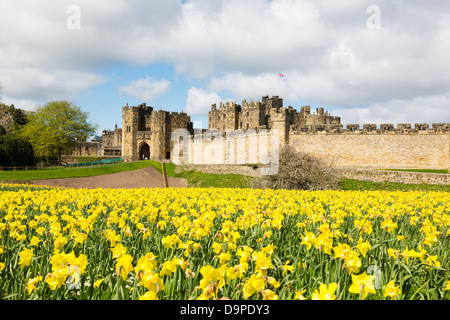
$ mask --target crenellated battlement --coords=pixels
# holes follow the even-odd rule
[[[379,126],[376,124],[347,124],[345,128],[342,124],[316,125],[312,125],[290,126],[290,133],[294,134],[315,133],[323,132],[321,133],[348,134],[427,134],[446,133],[450,133],[450,123],[435,123],[430,126],[429,124],[425,123],[409,124],[401,123],[396,126],[393,124],[380,124]]]
[[[273,127],[275,122],[277,123],[276,127],[280,129],[280,122],[285,122],[284,128],[288,130],[290,126],[315,125],[340,124],[340,117],[336,117],[332,116],[322,108],[317,108],[316,113],[312,113],[310,106],[302,106],[300,112],[291,106],[283,107],[283,99],[278,96],[263,96],[261,101],[252,101],[248,102],[244,99],[241,106],[233,102],[220,103],[219,109],[215,103],[211,107],[209,114],[208,129],[231,130],[257,128],[264,128],[269,129]]]

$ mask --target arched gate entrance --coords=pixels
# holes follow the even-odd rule
[[[148,160],[150,157],[150,148],[148,144],[144,142],[144,143],[141,144],[139,151],[139,159],[142,160]]]

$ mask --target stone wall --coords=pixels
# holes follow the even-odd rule
[[[394,171],[380,170],[354,169],[338,169],[340,178],[344,178],[374,182],[392,182],[410,184],[427,184],[450,185],[450,174],[423,173],[419,172]]]
[[[73,149],[72,153],[69,155],[78,156],[100,156],[102,155],[101,144],[100,142],[79,142],[81,143],[77,143]]]
[[[256,130],[243,130],[229,131],[225,137],[217,130],[209,130],[202,135],[189,136],[187,131],[178,144],[172,146],[171,155],[172,161],[177,164],[193,164],[214,165],[229,164],[227,165],[242,164],[269,164],[273,161],[272,150],[278,150],[277,146],[279,137],[274,130],[271,131],[263,130],[256,132]]]
[[[343,133],[335,134],[324,132],[319,132],[314,134],[310,133],[289,134],[289,144],[299,151],[309,153],[322,159],[336,167],[359,168],[400,169],[422,168],[435,169],[450,169],[450,133],[419,133],[383,133],[379,132],[365,133]]]

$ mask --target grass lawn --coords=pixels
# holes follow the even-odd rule
[[[159,164],[158,162],[147,160],[148,161],[143,161],[110,165],[97,166],[93,167],[71,168],[66,168],[47,170],[12,171],[0,171],[0,181],[26,180],[49,179],[63,178],[82,177],[95,176],[134,170],[141,169],[152,165]]]
[[[176,165],[169,163],[165,165],[166,175],[173,177],[187,178],[189,187],[213,187],[246,188],[251,187],[252,183],[253,177],[234,174],[229,174],[225,175],[204,173],[196,171],[183,171],[180,173],[175,173]],[[371,182],[348,179],[342,179],[339,184],[342,190],[374,190],[397,191],[443,191],[450,192],[450,185],[438,185],[416,184],[408,184],[385,182]],[[161,172],[161,168],[158,162],[155,167]]]
[[[45,179],[79,177],[94,176],[141,169],[149,166],[153,166],[162,174],[161,163],[153,160],[145,160],[136,162],[102,166],[81,168],[69,168],[46,170],[20,171],[0,171],[0,181],[26,180]],[[165,169],[167,176],[187,179],[189,187],[202,187],[206,188],[210,187],[225,188],[252,188],[252,181],[257,178],[235,174],[228,174],[224,175],[218,174],[210,174],[192,170],[188,171],[182,170],[176,170],[176,166],[171,163],[165,163]],[[416,190],[427,191],[443,191],[450,192],[450,185],[403,184],[402,183],[380,182],[381,183],[355,180],[351,179],[341,179],[340,184],[341,190],[358,190],[362,191],[369,190],[404,191],[412,191]]]
[[[450,192],[450,185],[439,185],[417,184],[408,184],[388,182],[372,182],[362,181],[350,179],[343,179],[340,181],[340,185],[343,190],[357,190],[366,191],[374,190],[397,191],[441,191]]]
[[[237,174],[212,174],[191,170],[188,171],[184,170],[179,170],[182,172],[178,172],[175,165],[171,163],[165,163],[165,169],[167,176],[179,178],[183,178],[187,179],[189,187],[202,187],[209,188],[207,187],[226,188],[247,188],[251,187],[251,181],[255,178],[251,177]],[[159,163],[154,167],[161,172],[161,168]]]

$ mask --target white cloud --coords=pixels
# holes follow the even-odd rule
[[[20,99],[10,98],[7,96],[3,95],[1,98],[0,102],[1,102],[9,106],[9,105],[13,105],[18,108],[25,110],[31,111],[35,109],[39,104],[37,102],[25,99]]]
[[[223,100],[216,93],[208,91],[204,89],[193,87],[191,87],[188,91],[186,102],[186,112],[191,115],[203,115],[208,114],[211,108],[211,105],[215,103],[218,105]]]
[[[33,105],[45,103],[52,100],[65,99],[71,99],[75,97],[79,94],[88,92],[94,86],[100,84],[106,81],[106,77],[90,72],[81,72],[73,70],[58,70],[35,68],[30,67],[24,68],[19,66],[15,68],[10,68],[2,69],[5,71],[2,81],[4,89],[2,90],[5,96],[4,100],[17,101],[17,107],[31,110]],[[19,102],[24,103],[19,105]]]
[[[448,122],[450,118],[450,94],[445,95],[440,95],[424,97],[419,97],[408,100],[390,100],[385,103],[375,103],[363,108],[354,108],[340,109],[336,110],[338,116],[341,116],[342,123],[346,124],[353,123],[372,123],[377,124],[390,123],[394,124],[403,123],[409,123],[413,125],[416,123],[433,123]]]
[[[258,99],[263,95],[277,93],[287,100],[297,101],[302,100],[314,104],[371,111],[363,115],[370,117],[376,112],[383,113],[381,106],[395,103],[404,106],[402,110],[420,119],[443,109],[432,97],[444,97],[445,101],[449,101],[450,66],[448,55],[450,48],[450,3],[437,0],[379,0],[374,3],[381,8],[381,30],[369,30],[366,25],[368,3],[364,0],[335,1],[331,0],[255,0],[251,1],[229,0],[192,0],[183,2],[176,0],[110,0],[106,1],[70,0],[51,1],[3,0],[0,4],[0,29],[9,31],[0,33],[0,72],[4,96],[17,101],[38,101],[82,94],[106,79],[98,74],[105,67],[113,66],[117,63],[142,66],[161,62],[172,64],[177,72],[190,78],[201,78],[209,84],[202,92],[197,84],[189,90],[188,96],[214,100],[221,95],[231,95],[238,99]],[[169,84],[148,79],[142,79],[121,88],[120,91],[146,100],[165,93]],[[81,10],[81,30],[69,30],[66,26],[68,5],[78,5]],[[205,113],[205,107],[197,107],[191,100],[189,109],[196,113]],[[432,105],[426,109],[412,107],[421,100]],[[278,84],[275,75],[280,71],[287,76]],[[213,101],[204,102],[209,107]]]
[[[125,94],[142,100],[151,101],[157,97],[162,95],[166,93],[170,88],[170,82],[165,79],[157,80],[153,80],[150,76],[145,78],[141,78],[137,80],[131,82],[126,86],[120,86],[118,89],[120,94]]]

